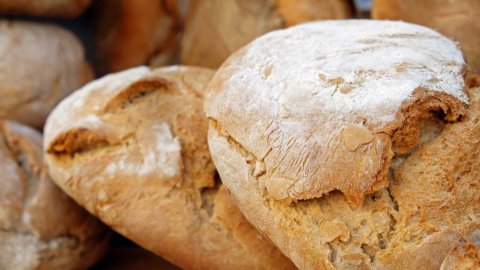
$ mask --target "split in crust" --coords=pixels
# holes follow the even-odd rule
[[[192,269],[293,269],[293,264],[251,226],[232,202],[229,193],[221,184],[210,156],[207,143],[208,122],[202,110],[205,86],[213,75],[213,70],[191,67],[174,66],[152,70],[141,67],[106,76],[87,85],[62,102],[49,117],[45,130],[45,152],[50,174],[56,183],[83,206],[115,230],[142,246],[183,268]]]
[[[330,21],[303,25],[270,33],[256,40],[231,56],[218,71],[210,83],[204,108],[209,118],[209,145],[215,164],[224,183],[249,221],[301,269],[437,269],[458,240],[479,232],[480,196],[477,191],[480,177],[478,154],[480,150],[480,111],[478,77],[466,74],[463,57],[456,44],[431,29],[399,22],[363,21]]]

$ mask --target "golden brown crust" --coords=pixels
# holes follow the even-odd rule
[[[351,8],[348,1],[340,0],[233,0],[193,0],[189,14],[186,19],[184,35],[182,39],[181,62],[188,65],[198,65],[213,68],[217,68],[229,55],[255,38],[273,30],[290,26],[308,21],[331,19],[344,19],[351,16]]]
[[[372,17],[376,19],[380,19],[401,20],[425,25],[438,30],[440,32],[460,42],[463,51],[469,64],[476,70],[480,70],[480,50],[478,46],[480,43],[480,20],[475,11],[480,8],[480,2],[475,0],[459,1],[449,1],[445,0],[441,1],[431,0],[377,0],[373,2],[372,13]]]
[[[273,241],[299,268],[312,269],[351,269],[356,266],[362,269],[438,269],[456,241],[473,230],[479,229],[480,197],[476,188],[480,179],[479,162],[477,156],[480,151],[480,141],[472,138],[480,138],[480,88],[469,89],[471,104],[463,121],[459,123],[447,124],[440,135],[420,145],[406,156],[395,159],[392,179],[389,188],[384,188],[367,197],[362,207],[352,208],[342,194],[335,192],[318,199],[298,202],[290,205],[277,201],[265,195],[260,187],[265,180],[263,176],[255,177],[251,172],[255,170],[255,164],[248,161],[237,144],[232,143],[211,127],[209,133],[209,145],[222,179],[227,182],[242,210],[253,224]]]
[[[467,99],[463,89],[464,81],[462,72],[464,63],[461,53],[453,42],[429,29],[406,23],[353,20],[333,21],[317,22],[272,32],[257,39],[231,56],[221,67],[209,85],[209,95],[205,102],[205,110],[218,130],[243,147],[250,161],[260,168],[255,174],[265,175],[265,188],[267,193],[276,199],[288,202],[316,198],[337,190],[341,191],[354,206],[361,205],[365,195],[372,193],[388,185],[386,176],[393,154],[406,152],[417,144],[419,123],[424,119],[435,118],[435,114],[444,115],[444,121],[454,121],[464,114]],[[387,50],[398,57],[386,60]],[[343,94],[342,89],[347,87],[351,90]],[[331,42],[338,43],[336,47],[328,46]],[[437,67],[448,62],[445,69]],[[354,141],[359,135],[363,136],[362,140]]]
[[[2,187],[0,191],[0,268],[4,269],[84,269],[94,264],[103,254],[108,243],[108,233],[105,227],[65,195],[50,179],[42,162],[41,135],[32,129],[14,122],[0,121],[0,167],[3,174]]]
[[[294,267],[278,250],[264,240],[232,203],[226,191],[215,177],[215,168],[209,154],[206,135],[208,123],[202,111],[204,88],[213,74],[212,70],[189,67],[170,67],[151,71],[143,66],[105,77],[92,83],[63,101],[50,116],[45,129],[45,144],[46,158],[52,178],[77,201],[115,230],[139,244],[183,268],[194,269],[244,269],[248,268],[289,269]]]
[[[65,18],[75,18],[82,14],[88,7],[91,4],[92,0],[37,0],[33,1],[27,0],[0,0],[0,14],[9,15],[19,15],[42,16]]]
[[[212,157],[224,184],[231,192],[239,207],[249,221],[301,269],[437,269],[459,239],[480,228],[480,195],[477,188],[480,180],[480,124],[480,93],[478,77],[463,74],[464,61],[459,50],[453,42],[430,30],[419,26],[397,22],[359,21],[312,23],[268,34],[254,41],[230,57],[217,72],[209,85],[204,108],[210,120],[208,141]],[[325,183],[339,188],[323,192],[318,187]],[[432,59],[450,59],[457,59],[432,65]],[[307,192],[319,192],[311,197],[301,197]],[[451,50],[445,49],[432,52],[446,44]],[[456,74],[454,78],[446,79],[445,74]],[[402,94],[405,85],[410,85],[409,91]],[[446,84],[425,85],[442,81]],[[419,85],[411,84],[419,77]],[[419,49],[403,51],[406,47]]]
[[[15,120],[38,128],[42,128],[46,118],[57,102],[90,80],[93,76],[89,64],[85,61],[83,48],[77,38],[68,31],[54,25],[2,20],[0,24],[0,31],[1,41],[0,56],[2,60],[0,64],[0,118]]]

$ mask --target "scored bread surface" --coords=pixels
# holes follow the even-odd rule
[[[209,147],[222,180],[249,221],[266,236],[301,269],[438,269],[456,242],[479,231],[480,197],[477,192],[480,176],[478,155],[480,151],[480,94],[477,76],[465,80],[465,63],[456,44],[431,29],[399,22],[359,21],[331,21],[303,25],[265,35],[233,54],[220,68],[210,83],[204,108],[209,118]]]
[[[62,102],[49,117],[45,130],[45,148],[47,164],[52,177],[69,195],[108,225],[130,239],[181,267],[192,269],[265,269],[289,269],[294,266],[275,248],[263,239],[259,233],[250,225],[232,202],[227,191],[220,183],[208,150],[207,141],[208,122],[202,111],[204,89],[213,74],[212,70],[190,67],[170,67],[152,70],[143,66],[104,77],[87,85]]]

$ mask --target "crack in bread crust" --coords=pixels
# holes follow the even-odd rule
[[[360,206],[365,196],[388,185],[386,175],[393,152],[403,153],[417,144],[417,123],[429,110],[444,111],[446,121],[455,121],[464,113],[468,98],[464,90],[465,63],[457,45],[433,30],[414,25],[397,22],[359,21],[348,20],[311,23],[270,33],[257,39],[231,56],[222,66],[209,84],[209,92],[204,107],[208,117],[217,121],[228,134],[257,157],[265,157],[264,162],[271,182],[266,185],[270,195],[278,200],[294,201],[318,198],[334,190],[341,190],[353,205]],[[392,151],[392,140],[388,134],[393,134],[394,147]],[[329,40],[338,45],[331,48]],[[364,42],[367,37],[375,42]],[[396,51],[390,54],[386,51]]]
[[[190,67],[168,67],[155,70],[133,69],[105,77],[78,91],[77,97],[83,97],[86,106],[76,113],[71,104],[76,102],[76,96],[66,99],[59,109],[53,112],[46,129],[45,147],[50,171],[54,180],[82,205],[115,230],[147,249],[184,268],[201,268],[222,269],[226,267],[239,268],[292,269],[293,265],[272,245],[264,240],[246,220],[231,200],[228,192],[215,176],[216,171],[208,150],[207,137],[208,120],[202,112],[204,87],[214,73],[210,70]],[[89,139],[76,138],[76,131],[81,127],[90,130],[94,137],[102,140]],[[63,112],[69,115],[68,119],[71,124],[67,127],[61,125],[60,118]],[[99,98],[96,94],[103,94],[112,85],[116,87],[110,94]],[[132,78],[125,86],[115,82]],[[97,121],[84,121],[94,114]],[[153,165],[148,171],[144,166],[149,162]],[[76,150],[67,153],[63,148]],[[57,147],[61,151],[48,151]],[[77,139],[82,143],[75,147]],[[217,259],[220,252],[223,259]]]
[[[363,207],[351,208],[342,193],[334,192],[317,199],[296,202],[289,205],[271,198],[264,190],[264,175],[257,177],[251,173],[254,167],[238,147],[217,125],[209,128],[209,142],[212,153],[225,153],[213,157],[220,173],[247,218],[265,235],[275,243],[296,263],[297,267],[308,269],[350,269],[361,266],[367,269],[408,269],[419,266],[423,269],[437,269],[458,238],[472,230],[480,228],[480,198],[475,189],[479,184],[480,175],[478,155],[480,148],[480,88],[471,88],[467,90],[472,101],[464,116],[460,122],[449,122],[444,125],[440,134],[421,143],[407,153],[398,157],[402,160],[393,162],[389,187],[380,190],[366,197]],[[343,222],[350,232],[350,239],[330,238],[339,234]],[[334,226],[336,230],[330,231],[323,225],[336,219],[341,221]]]

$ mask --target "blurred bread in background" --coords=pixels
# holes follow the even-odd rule
[[[402,20],[427,26],[435,29],[445,35],[458,41],[469,65],[477,71],[480,71],[480,16],[477,15],[480,8],[480,1],[476,0],[464,0],[460,1],[440,0],[374,0],[372,10],[372,18],[377,19]]]
[[[82,14],[88,7],[93,0],[0,0],[0,14],[5,15],[19,15],[40,16],[44,16],[60,18],[75,18]]]
[[[312,20],[343,19],[351,17],[352,13],[352,8],[347,0],[192,0],[192,6],[185,23],[185,30],[182,40],[180,63],[188,65],[198,65],[212,68],[216,68],[232,53],[257,37],[273,30],[287,27]]]
[[[0,20],[0,118],[15,120],[34,127],[41,129],[49,113],[58,102],[66,96],[92,79],[93,75],[91,68],[85,59],[83,47],[77,38],[69,31],[55,25],[18,21]]]
[[[131,1],[103,0],[95,6],[95,16],[98,21],[96,29],[96,61],[98,74],[105,74],[144,64],[152,66],[159,66],[177,63],[216,68],[233,52],[257,37],[270,31],[313,20],[342,19],[352,17],[352,7],[348,0],[180,0],[176,1],[170,0],[155,1],[147,0]]]
[[[161,0],[157,1],[147,0],[104,0],[96,2],[95,9],[96,25],[95,36],[97,72],[103,74],[118,71],[143,64],[164,65],[176,62],[176,56],[179,44],[178,39],[181,23],[188,7],[188,0]]]
[[[43,165],[42,150],[42,138],[41,134],[29,127],[10,121],[1,121],[0,122],[0,170],[1,174],[0,203],[0,269],[85,269],[92,265],[101,258],[108,245],[109,233],[103,224],[91,216],[62,192],[50,179]]]

